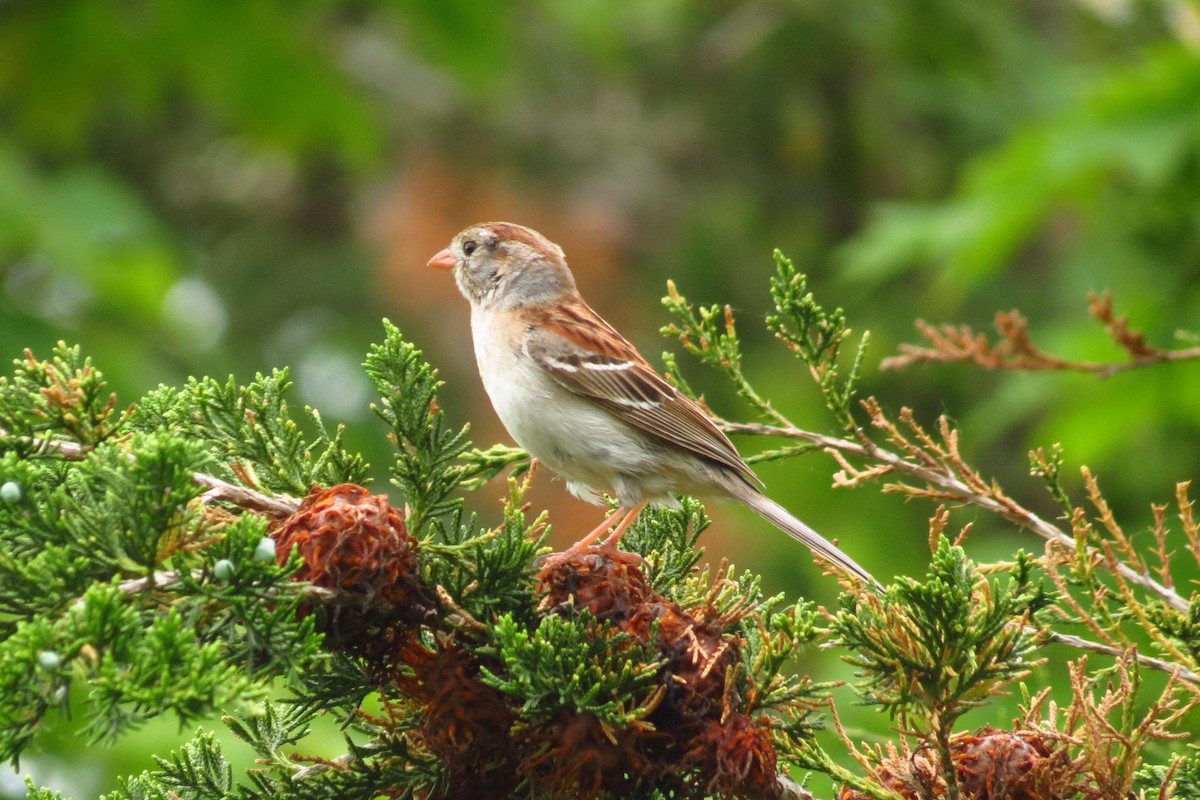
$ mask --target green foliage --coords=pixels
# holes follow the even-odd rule
[[[826,405],[843,428],[852,432],[857,426],[854,413],[862,361],[869,338],[864,334],[860,339],[851,362],[843,374],[840,364],[842,348],[851,333],[842,309],[827,310],[817,302],[809,290],[806,276],[797,272],[791,260],[776,249],[774,253],[776,272],[770,282],[775,311],[766,317],[766,328],[806,365],[822,393]],[[742,366],[742,354],[732,309],[728,306],[695,307],[669,281],[668,294],[662,301],[677,322],[660,329],[664,335],[676,337],[687,351],[702,362],[723,372],[739,395],[750,403],[765,421],[779,425],[788,423],[752,386]],[[667,373],[678,386],[690,392],[673,359],[667,359]],[[768,454],[768,459],[792,456],[810,448],[803,446]]]
[[[655,677],[663,663],[649,646],[584,611],[571,618],[555,615],[544,616],[535,630],[529,631],[507,614],[497,618],[492,634],[504,672],[499,674],[484,667],[483,675],[487,683],[517,698],[532,719],[544,719],[563,711],[575,711],[593,714],[605,725],[624,728],[642,719],[655,705]]]
[[[223,384],[211,378],[191,379],[181,391],[161,386],[139,403],[130,423],[136,428],[148,430],[166,428],[174,434],[206,443],[219,474],[269,491],[305,495],[313,484],[325,485],[344,482],[364,482],[368,467],[361,456],[346,452],[343,443],[344,428],[339,425],[331,437],[316,410],[304,408],[307,426],[313,429],[312,439],[306,438],[302,425],[291,418],[286,397],[292,386],[286,368],[267,375],[258,374],[252,383],[240,387],[232,376]]]
[[[96,586],[56,622],[38,619],[19,624],[15,632],[0,645],[0,685],[5,693],[0,711],[5,733],[0,734],[0,757],[15,761],[32,739],[48,709],[67,707],[73,677],[89,685],[86,733],[92,741],[110,740],[151,717],[172,712],[184,723],[262,692],[229,657],[221,641],[204,641],[196,630],[184,624],[181,611],[172,609],[162,614],[140,609],[128,602],[128,594],[115,586]]]
[[[633,524],[621,541],[631,551],[645,558],[647,574],[655,591],[669,595],[678,602],[686,602],[676,592],[703,556],[703,550],[699,548],[699,536],[711,523],[701,503],[691,498],[683,498],[679,509],[653,507],[645,510]]]
[[[928,573],[923,581],[903,576],[888,588],[882,598],[843,596],[843,606],[834,618],[832,629],[851,653],[844,658],[860,670],[864,680],[857,685],[864,699],[896,715],[904,726],[929,731],[950,726],[958,717],[1027,674],[1036,639],[1034,631],[1026,627],[1053,600],[1032,578],[1032,564],[1027,556],[1019,555],[1008,582],[988,581],[985,590],[980,588],[974,566],[962,549],[941,536]]]
[[[661,328],[661,333],[678,339],[685,350],[706,364],[722,371],[732,383],[739,396],[751,403],[760,416],[772,422],[778,422],[782,419],[764,398],[753,389],[743,370],[741,348],[731,307],[717,305],[697,307],[687,301],[672,282],[668,282],[668,293],[662,301],[667,310],[676,318],[676,322]],[[667,359],[667,374],[675,384],[686,391],[690,390],[679,371],[674,358]]]
[[[843,377],[839,364],[842,348],[851,333],[842,308],[828,310],[818,303],[808,288],[807,278],[796,270],[791,260],[777,250],[773,252],[777,272],[770,282],[776,312],[767,316],[766,325],[809,369],[820,389],[827,407],[844,430],[853,431],[857,426],[854,417],[854,407],[862,363],[868,341],[865,332],[860,339],[851,362]]]
[[[1144,792],[1147,797],[1161,796],[1160,792],[1165,784],[1173,784],[1173,792],[1171,796],[1184,800],[1200,797],[1200,752],[1193,747],[1190,752],[1179,757],[1169,765],[1153,764],[1144,765],[1137,771],[1133,789],[1137,792]]]
[[[428,584],[446,588],[462,609],[476,619],[491,620],[503,614],[513,614],[527,621],[534,604],[533,558],[543,547],[546,526],[544,514],[529,524],[522,510],[524,487],[510,476],[510,498],[504,509],[503,521],[496,529],[480,532],[474,516],[465,522],[457,508],[444,525],[440,521],[432,527],[440,534],[440,541],[426,541]]]
[[[26,617],[57,610],[68,597],[78,596],[89,583],[123,573],[144,574],[155,569],[188,535],[188,529],[196,523],[186,505],[201,492],[190,475],[205,461],[198,444],[163,434],[138,434],[121,443],[109,442],[98,446],[82,461],[19,460],[19,448],[0,457],[6,473],[25,487],[22,503],[0,506],[0,522],[7,530],[0,558],[0,603],[12,615]]]
[[[246,797],[242,792],[234,793],[232,769],[222,754],[218,743],[211,732],[202,732],[180,750],[165,758],[155,758],[161,769],[124,780],[121,789],[105,796],[103,800],[168,800],[175,797],[187,797],[199,800],[215,800],[237,796]]]
[[[119,431],[125,420],[125,414],[115,412],[116,399],[102,373],[94,368],[89,358],[82,358],[79,346],[69,347],[60,340],[49,360],[39,360],[27,349],[24,358],[15,360],[13,377],[0,377],[0,436],[8,447],[23,453],[35,452],[51,436],[64,436],[84,446],[98,444]]]
[[[93,741],[110,741],[154,716],[170,713],[185,723],[262,696],[267,677],[305,668],[318,659],[318,638],[311,621],[296,619],[300,595],[288,581],[292,568],[254,557],[267,529],[262,518],[246,517],[220,524],[195,505],[202,491],[193,473],[212,462],[203,442],[140,424],[132,434],[114,438],[106,427],[115,401],[104,388],[102,376],[75,349],[63,346],[49,362],[18,361],[18,376],[5,384],[8,401],[37,411],[26,419],[51,419],[42,401],[64,387],[71,401],[53,404],[62,414],[44,428],[27,426],[4,440],[0,468],[5,479],[21,487],[19,500],[0,504],[0,684],[2,688],[0,758],[16,761],[42,727],[48,712],[86,702],[82,732]],[[212,567],[223,559],[234,571],[226,580],[215,580]],[[87,685],[87,694],[73,700],[72,686]],[[37,448],[28,447],[31,434],[41,438]]]
[[[31,779],[27,778],[26,783],[28,790],[25,800],[65,800],[60,794],[49,789],[36,786]]]
[[[443,412],[436,403],[436,393],[441,384],[435,371],[423,359],[421,351],[405,340],[393,324],[384,320],[385,341],[372,347],[364,366],[381,397],[380,403],[371,407],[391,429],[390,438],[399,450],[391,467],[392,481],[403,493],[411,507],[413,528],[421,529],[428,520],[454,510],[460,503],[451,496],[461,481],[472,475],[464,468],[454,466],[457,459],[469,449],[466,426],[457,430],[447,426]]]
[[[336,604],[314,608],[339,593],[289,581],[304,561],[295,551],[280,565],[260,498],[237,499],[247,490],[306,491],[310,482],[340,482],[359,473],[364,462],[325,431],[315,410],[305,412],[316,433],[306,438],[287,411],[287,372],[277,371],[247,385],[192,378],[181,391],[160,387],[138,404],[127,434],[84,446],[61,431],[31,451],[23,438],[5,440],[0,477],[13,488],[0,500],[0,568],[11,579],[0,585],[0,725],[0,756],[16,761],[58,712],[80,715],[90,742],[110,742],[155,716],[169,714],[184,724],[224,711],[226,725],[256,750],[261,768],[239,783],[211,733],[205,730],[153,770],[126,780],[112,798],[326,796],[372,796],[383,788],[419,793],[459,786],[462,770],[429,744],[439,725],[468,726],[472,712],[519,720],[512,730],[484,731],[513,749],[499,763],[512,774],[538,751],[517,743],[517,732],[532,725],[549,737],[568,719],[606,731],[659,736],[647,718],[665,701],[665,665],[703,629],[710,663],[730,666],[704,682],[702,669],[681,682],[709,695],[692,714],[787,712],[773,733],[787,753],[808,747],[816,721],[805,705],[827,688],[781,672],[784,664],[817,635],[812,607],[763,598],[757,577],[728,572],[710,586],[708,571],[696,573],[698,536],[709,522],[698,502],[684,497],[680,510],[650,510],[629,534],[629,543],[644,553],[648,584],[663,594],[644,598],[644,631],[635,635],[585,609],[567,614],[547,606],[535,567],[547,525],[545,516],[526,518],[525,481],[511,475],[503,519],[490,530],[464,514],[459,490],[507,467],[524,472],[526,455],[511,448],[471,450],[464,431],[448,428],[438,407],[436,373],[390,324],[385,342],[372,350],[366,368],[383,396],[378,411],[400,448],[392,474],[406,494],[408,531],[419,538],[419,580],[438,605],[388,623],[359,622]],[[304,740],[317,714],[331,714],[357,741],[338,767],[299,767],[288,752]],[[708,753],[713,743],[687,744],[704,727],[691,723],[673,747]],[[666,651],[652,614],[673,614],[673,642]],[[221,467],[229,485],[217,502],[203,471]],[[263,702],[271,682],[278,677],[283,703]],[[606,577],[643,593],[640,576]],[[333,505],[322,519],[331,522],[349,510]],[[325,643],[319,630],[338,630],[337,644]],[[40,385],[20,385],[32,405]],[[385,709],[383,717],[363,713],[373,701]],[[368,549],[338,557],[373,557]],[[733,680],[722,701],[722,680]]]
[[[453,496],[458,488],[475,489],[507,467],[520,464],[529,457],[520,449],[497,445],[484,450],[473,449],[467,435],[469,425],[456,430],[446,424],[444,413],[437,403],[436,394],[442,384],[435,371],[423,358],[422,351],[404,339],[399,329],[389,321],[384,320],[385,341],[372,346],[364,366],[380,396],[380,402],[371,408],[391,429],[389,437],[398,450],[391,468],[392,482],[402,491],[412,509],[411,524],[415,530],[461,507],[461,499]],[[454,539],[453,526],[444,526],[441,533]]]
[[[746,642],[744,647],[746,692],[751,709],[787,707],[798,700],[811,700],[822,695],[832,688],[832,684],[814,684],[811,677],[788,668],[801,649],[819,641],[828,632],[817,624],[822,615],[814,603],[802,601],[789,605],[781,595],[758,601],[753,612],[743,621],[739,629]],[[744,598],[757,596],[743,593],[744,581],[732,583],[729,593],[736,602],[745,602]],[[816,723],[806,717],[799,717],[804,723],[806,731],[811,732]]]
[[[1045,610],[1057,601],[1035,579],[1035,561],[1018,552],[1006,579],[983,579],[962,548],[945,537],[946,512],[930,522],[939,540],[925,579],[900,578],[880,595],[856,586],[833,615],[809,602],[764,594],[759,576],[729,567],[699,569],[699,536],[710,521],[698,501],[682,497],[678,509],[651,509],[636,521],[624,541],[637,556],[593,551],[538,565],[549,518],[526,513],[531,476],[511,476],[502,519],[489,529],[465,512],[461,492],[503,469],[526,472],[526,455],[512,448],[471,449],[465,430],[448,427],[438,406],[436,373],[390,323],[365,365],[383,398],[377,410],[398,448],[392,479],[405,492],[407,538],[379,551],[377,522],[356,520],[328,551],[293,552],[280,564],[260,498],[236,499],[252,489],[308,491],[308,481],[341,482],[366,466],[306,410],[316,433],[307,439],[288,415],[286,373],[278,371],[245,387],[196,378],[180,391],[160,388],[140,404],[125,433],[85,446],[61,429],[31,450],[26,436],[0,440],[0,481],[15,488],[0,497],[0,756],[15,763],[57,716],[77,714],[90,742],[110,742],[160,714],[188,724],[221,713],[228,729],[255,750],[258,767],[240,777],[207,728],[153,769],[126,780],[110,798],[232,797],[365,798],[384,792],[405,797],[454,797],[486,781],[541,800],[602,785],[689,798],[740,791],[752,780],[774,781],[776,763],[815,770],[860,793],[891,798],[885,766],[867,776],[845,766],[817,737],[835,685],[796,669],[797,654],[814,645],[835,646],[860,673],[860,696],[897,720],[907,734],[926,737],[939,758],[938,775],[956,775],[956,725],[966,711],[984,705],[1030,671]],[[841,378],[836,364],[847,333],[842,312],[825,312],[787,262],[780,259],[772,329],[810,366],[835,414],[848,413],[858,366]],[[1137,721],[1137,667],[1121,661],[1121,692],[1095,698],[1084,665],[1071,666],[1076,707],[1120,718],[1127,745],[1112,774],[1129,781],[1146,742],[1166,737],[1186,709],[1169,693]],[[684,339],[738,381],[738,343],[729,319],[720,332],[715,308],[697,314],[676,294]],[[343,727],[346,752],[333,761],[297,757],[322,713]],[[1148,610],[1146,618],[1189,648],[1194,627],[1177,608]],[[375,600],[407,579],[417,584],[413,608]],[[1057,487],[1062,457],[1057,450],[1034,457],[1035,470]],[[224,463],[230,486],[218,502],[203,471]],[[331,501],[318,518],[324,527],[358,511]],[[337,578],[311,586],[289,580],[301,568]],[[589,777],[607,758],[620,765],[620,781]],[[364,578],[386,563],[391,584],[377,587]],[[666,758],[680,783],[659,784],[664,766]],[[22,385],[31,406],[42,389],[36,381]],[[1180,786],[1191,780],[1190,762],[1179,762]],[[958,458],[946,431],[944,459]],[[1148,766],[1140,780],[1166,777]],[[951,776],[946,797],[961,792]]]
[[[1147,616],[1156,628],[1177,641],[1191,656],[1193,660],[1200,661],[1200,595],[1193,594],[1186,612],[1179,612],[1162,603],[1151,605],[1147,610]]]

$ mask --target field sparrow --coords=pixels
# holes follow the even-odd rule
[[[746,505],[824,558],[874,585],[871,575],[843,552],[761,492],[759,479],[704,410],[659,376],[636,349],[582,300],[561,248],[530,228],[496,221],[469,227],[427,263],[432,267],[451,270],[461,292],[471,304],[471,326],[478,367],[485,388],[500,419],[519,445],[566,480],[569,491],[583,499],[598,502],[598,492],[607,492],[617,500],[621,510],[567,552],[581,552],[615,520],[618,524],[604,544],[613,546],[648,502],[677,506],[676,494],[731,498]]]

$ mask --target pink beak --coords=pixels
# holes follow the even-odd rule
[[[456,262],[454,257],[449,248],[446,248],[440,251],[427,262],[427,266],[446,270],[454,268]]]

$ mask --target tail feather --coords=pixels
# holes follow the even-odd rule
[[[804,544],[815,554],[827,561],[853,574],[869,586],[878,589],[882,587],[870,573],[832,543],[794,516],[782,506],[755,489],[747,487],[748,491],[740,492],[738,498],[768,521],[798,541]]]

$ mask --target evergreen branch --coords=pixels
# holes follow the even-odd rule
[[[117,590],[129,595],[137,595],[150,591],[177,589],[186,584],[188,578],[194,581],[202,580],[209,576],[204,570],[193,570],[189,572],[166,570],[160,570],[144,577],[124,580],[114,584]],[[333,590],[305,583],[289,583],[284,590],[278,587],[272,587],[267,591],[268,596],[277,596],[283,591],[294,593],[320,600],[333,600],[338,594]],[[75,602],[74,607],[81,607],[85,600],[81,597]]]
[[[977,507],[1008,520],[1074,552],[1078,547],[1074,537],[1002,493],[991,484],[983,481],[972,472],[964,473],[964,464],[943,461],[914,447],[903,455],[870,441],[853,441],[805,430],[790,424],[775,426],[758,423],[735,423],[721,420],[717,423],[727,432],[800,439],[821,447],[829,452],[855,457],[875,466],[861,472],[842,461],[845,470],[834,481],[844,485],[857,485],[863,481],[896,474],[915,479],[930,487],[938,498]],[[1153,593],[1175,610],[1186,612],[1189,606],[1186,599],[1148,574],[1118,562],[1114,567],[1124,579]],[[867,401],[868,412],[876,424],[892,426],[874,401]]]
[[[93,366],[90,358],[82,358],[79,346],[70,347],[60,340],[54,347],[50,360],[38,360],[29,349],[24,350],[23,358],[13,361],[15,369],[12,377],[0,376],[0,429],[12,431],[36,452],[38,442],[46,438],[64,436],[82,445],[95,445],[120,432],[128,420],[130,411],[116,412],[116,395],[110,392],[102,373]]]
[[[678,322],[660,328],[661,334],[676,337],[685,350],[706,364],[722,371],[732,383],[737,394],[750,403],[763,418],[781,423],[784,418],[751,385],[742,368],[742,354],[731,307],[712,306],[696,308],[680,293],[672,280],[667,282],[668,295],[661,301]],[[674,359],[666,360],[668,376],[682,389],[688,390]]]
[[[848,367],[844,371],[840,363],[842,348],[851,335],[844,310],[840,307],[830,310],[818,303],[808,287],[807,276],[797,271],[792,261],[776,248],[773,254],[777,272],[770,280],[771,296],[775,303],[775,312],[765,318],[766,327],[807,366],[823,397],[826,406],[846,432],[857,432],[858,424],[854,417],[854,408],[862,362],[870,339],[866,331],[860,338]]]
[[[481,454],[472,462],[462,464],[459,458],[470,450],[467,425],[457,429],[448,426],[437,400],[437,393],[442,385],[436,371],[424,360],[422,352],[408,341],[390,321],[384,319],[385,341],[372,346],[364,367],[380,395],[380,402],[371,408],[390,428],[389,437],[398,450],[391,468],[392,481],[402,492],[411,510],[409,520],[413,529],[422,530],[428,520],[453,512],[462,502],[452,496],[464,480],[477,477],[481,472],[495,474],[513,460],[513,454]]]
[[[192,477],[196,484],[208,490],[201,497],[206,502],[225,502],[243,509],[278,516],[286,516],[295,512],[299,505],[299,499],[282,495],[268,495],[245,486],[234,484],[203,472],[191,472]],[[16,437],[16,441],[36,446],[42,452],[54,452],[69,460],[82,460],[93,448],[75,441],[59,438],[42,439],[35,441],[27,437]],[[8,432],[0,427],[0,439],[8,437]]]
[[[287,369],[275,369],[269,375],[257,374],[252,382],[240,386],[232,376],[223,383],[211,378],[191,378],[181,390],[161,387],[142,398],[131,417],[131,425],[137,430],[152,431],[164,429],[204,444],[221,472],[247,485],[279,493],[302,495],[314,484],[360,483],[368,479],[368,466],[360,455],[348,453],[343,446],[344,426],[337,426],[331,436],[317,410],[304,407],[305,426],[293,419],[286,396],[293,386]]]
[[[853,467],[843,459],[838,459],[850,476],[837,479],[851,485],[893,474],[899,474],[921,481],[937,490],[936,497],[944,501],[973,505],[1010,521],[1073,553],[1078,553],[1080,545],[1073,533],[1064,531],[1000,492],[994,484],[984,481],[971,471],[965,480],[961,475],[966,465],[960,462],[941,461],[926,454],[902,456],[869,440],[852,441],[805,430],[794,426],[769,426],[758,423],[733,423],[718,419],[718,424],[728,432],[800,439],[833,453],[856,457],[877,466],[863,469]],[[1192,605],[1171,587],[1113,557],[1106,561],[1111,570],[1123,580],[1151,591],[1169,607],[1186,616]],[[1043,630],[1038,635],[1045,640],[1116,657],[1124,652],[1124,648],[1090,641],[1076,636]],[[1178,663],[1135,652],[1138,663],[1168,673],[1178,672],[1181,678],[1193,684],[1200,684],[1200,674]],[[872,403],[869,407],[873,417],[882,413]],[[1064,593],[1060,596],[1070,603],[1071,597]]]

